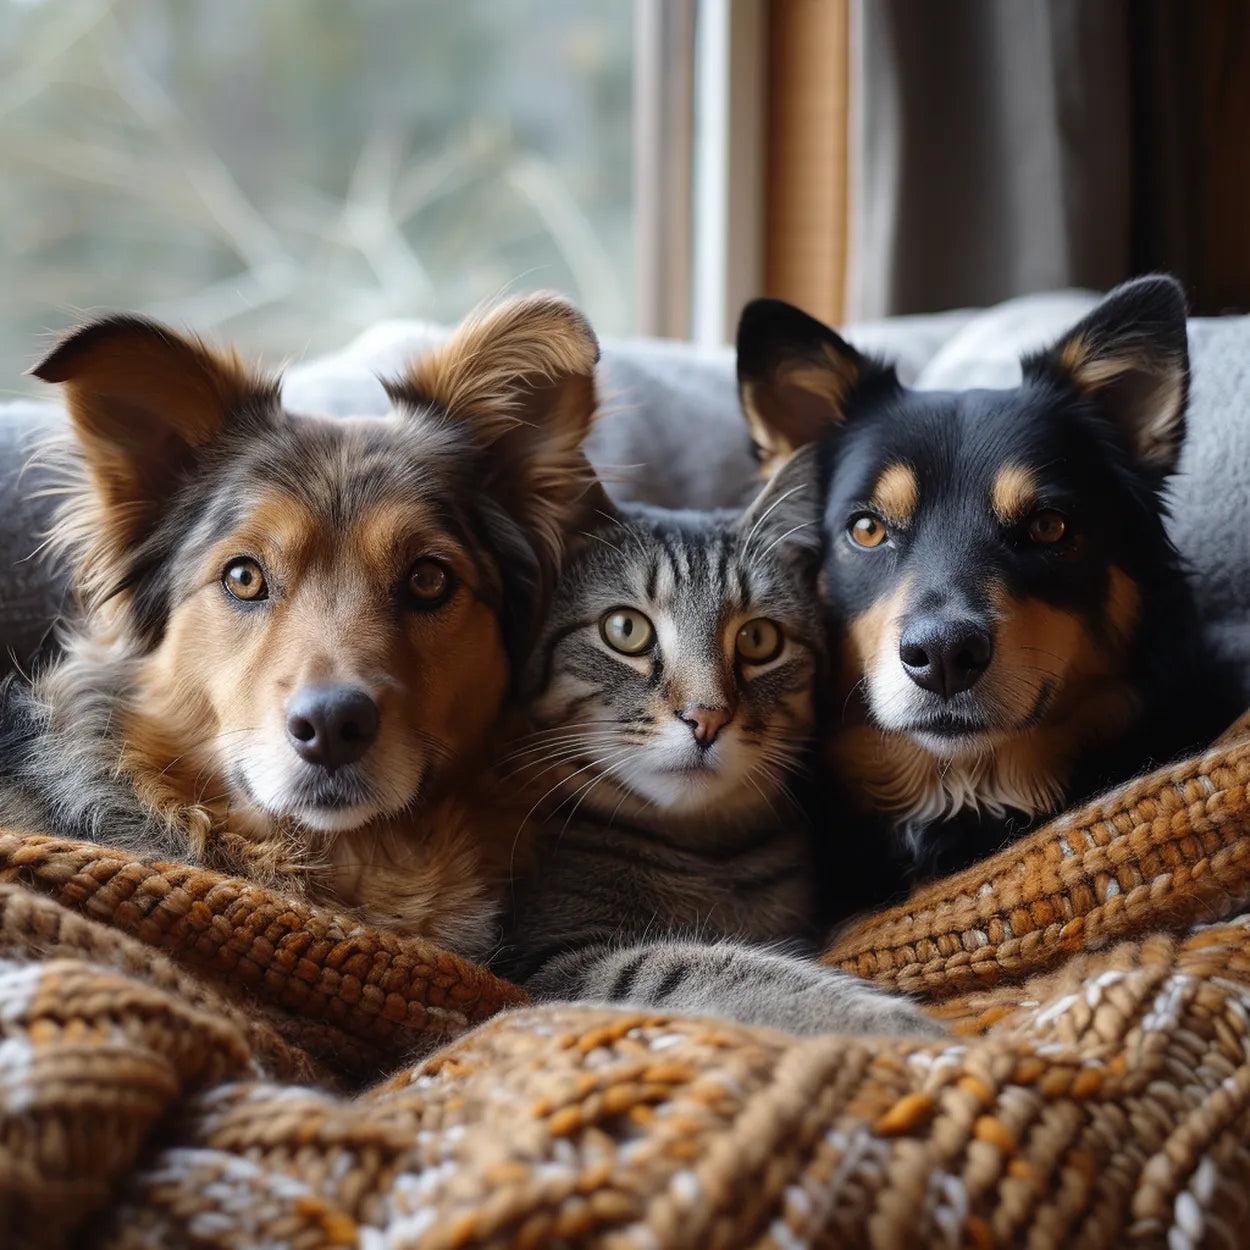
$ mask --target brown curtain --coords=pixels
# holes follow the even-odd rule
[[[764,260],[766,293],[793,302],[821,319],[837,322],[843,318],[848,260],[848,114],[851,68],[849,49],[850,0],[771,0],[767,9],[768,116],[766,122],[767,169]]]
[[[1250,307],[1250,17],[1245,0],[856,0],[851,13],[853,60],[850,315],[860,318],[992,303],[1014,295],[1072,286],[1106,287],[1136,272],[1165,267],[1183,277],[1198,312]]]
[[[1132,123],[1134,194],[1131,261],[1135,272],[1162,267],[1185,277],[1195,309],[1202,312],[1250,311],[1250,7],[1245,0],[1153,0],[1140,2],[1130,6],[1129,49],[1133,108]]]

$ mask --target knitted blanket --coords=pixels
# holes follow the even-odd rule
[[[844,934],[826,957],[850,970],[922,994],[956,1031],[949,1043],[836,1037],[799,1040],[777,1032],[634,1011],[525,1006],[520,990],[447,953],[186,865],[138,862],[108,848],[0,832],[0,1243],[7,1247],[380,1247],[707,1246],[1235,1247],[1250,1244],[1250,916],[1236,913],[1250,902],[1250,727],[1242,723],[1207,755],[1139,781]]]

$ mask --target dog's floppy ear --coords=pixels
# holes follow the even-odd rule
[[[198,452],[234,423],[268,420],[278,409],[277,382],[250,374],[233,353],[220,353],[145,318],[117,315],[97,320],[71,332],[30,372],[41,380],[64,385],[68,414],[91,488],[90,496],[74,495],[63,510],[55,532],[58,546],[76,551],[78,585],[89,597],[113,595],[124,578],[124,559],[149,533],[152,521],[194,468]]]
[[[782,300],[757,298],[746,305],[741,315],[737,335],[737,371],[740,400],[764,474],[770,473],[793,451],[823,436],[844,422],[852,395],[870,378],[893,378],[893,369],[862,354],[824,324]]]
[[[585,318],[566,299],[543,292],[510,300],[466,319],[442,345],[411,364],[401,379],[384,383],[389,395],[400,408],[427,409],[464,428],[480,452],[486,488],[532,537],[551,566],[558,564],[571,521],[598,487],[581,450],[596,410],[595,369],[599,355],[598,341]]]
[[[1115,424],[1139,464],[1163,477],[1175,470],[1184,436],[1189,380],[1186,305],[1182,289],[1173,278],[1155,274],[1120,285],[1052,348],[1024,360],[1025,376],[1061,376]]]
[[[781,461],[767,484],[745,510],[737,523],[739,530],[748,536],[748,544],[753,552],[766,552],[784,546],[806,562],[817,563],[823,552],[823,518],[826,484],[819,444],[810,443]]]
[[[70,333],[30,373],[44,381],[64,384],[68,413],[96,493],[112,524],[127,532],[126,544],[142,532],[153,511],[172,494],[194,462],[197,450],[211,442],[231,423],[277,403],[277,386],[273,381],[252,376],[233,353],[220,353],[142,317],[111,316],[88,324]]]

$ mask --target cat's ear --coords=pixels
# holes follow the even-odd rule
[[[550,572],[561,560],[566,535],[597,487],[581,448],[596,411],[595,369],[600,354],[597,339],[583,315],[561,296],[543,293],[512,299],[470,316],[438,347],[412,363],[402,378],[383,384],[400,411],[432,410],[467,433],[477,450],[483,485],[526,532]]]
[[[751,552],[766,552],[783,549],[805,560],[819,560],[823,552],[823,519],[827,477],[819,444],[808,444],[782,461],[767,484],[739,518],[738,527],[747,537],[747,545]]]
[[[1176,469],[1184,436],[1189,376],[1186,307],[1183,291],[1174,278],[1157,274],[1125,283],[1111,292],[1090,314],[1048,349],[1023,360],[1025,376],[1059,378],[1074,387],[1107,420],[1114,425],[1140,467],[1162,478]]]
[[[764,475],[774,472],[784,458],[801,447],[823,438],[844,422],[854,396],[870,381],[895,379],[892,367],[862,354],[824,324],[782,300],[758,298],[745,305],[737,330],[737,373],[740,401]]]
[[[571,513],[565,537],[562,566],[587,548],[607,539],[612,542],[611,531],[624,521],[624,515],[609,496],[592,468],[588,468],[589,479],[584,493],[578,499],[575,512]]]

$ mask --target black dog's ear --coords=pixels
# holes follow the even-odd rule
[[[769,474],[793,451],[824,436],[844,421],[851,396],[870,377],[893,377],[893,369],[863,355],[824,324],[782,300],[757,298],[746,305],[741,315],[737,335],[737,372],[740,400],[764,474]]]
[[[783,544],[805,560],[818,561],[823,551],[823,518],[825,494],[825,478],[818,444],[808,444],[780,462],[768,483],[744,511],[736,524],[753,551],[765,552]]]
[[[1186,305],[1181,286],[1169,276],[1154,275],[1133,280],[1114,289],[1091,313],[1050,349],[1023,360],[1025,376],[1062,376],[1116,425],[1136,459],[1145,467],[1163,477],[1175,470],[1184,436],[1189,380]]]

